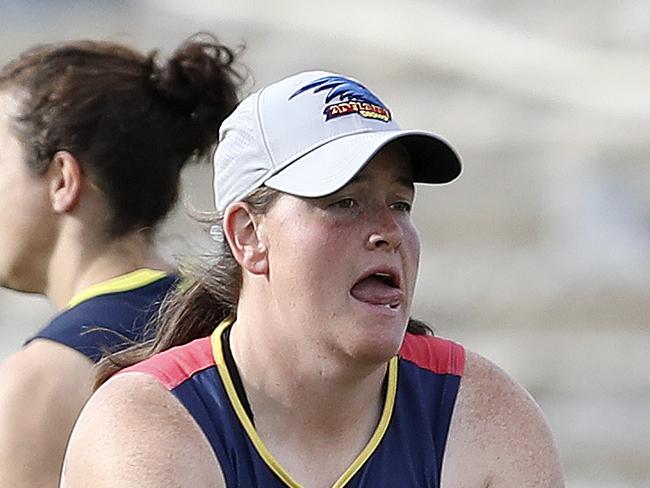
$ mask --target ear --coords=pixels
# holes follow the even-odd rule
[[[224,233],[234,257],[241,266],[252,274],[261,275],[268,273],[268,255],[266,246],[261,238],[258,225],[257,216],[252,213],[248,205],[243,202],[236,202],[227,208],[224,217]]]
[[[52,207],[56,213],[64,213],[72,211],[76,206],[80,200],[83,176],[82,170],[78,161],[72,154],[67,151],[58,151],[53,157],[48,169],[49,185],[49,194]]]

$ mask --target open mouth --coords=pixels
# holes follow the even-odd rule
[[[366,303],[374,305],[384,306],[391,309],[397,309],[403,301],[403,293],[400,287],[399,277],[396,273],[389,271],[379,271],[370,273],[358,280],[350,290],[350,294],[357,300]]]
[[[372,277],[391,287],[398,287],[395,280],[394,276],[389,273],[373,273]]]

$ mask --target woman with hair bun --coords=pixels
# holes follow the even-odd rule
[[[0,239],[0,287],[45,295],[60,312],[0,367],[0,487],[58,487],[65,448],[75,420],[92,391],[93,365],[105,354],[146,338],[145,324],[177,280],[175,269],[155,252],[154,233],[177,200],[181,170],[187,162],[207,154],[215,144],[220,123],[234,109],[241,77],[234,68],[235,53],[209,36],[184,41],[165,62],[159,62],[155,51],[147,55],[118,43],[88,40],[36,46],[28,50],[0,69],[0,205],[3,211]]]

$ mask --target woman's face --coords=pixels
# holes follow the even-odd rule
[[[7,92],[0,92],[0,286],[24,291],[43,292],[45,270],[41,269],[45,255],[51,247],[49,228],[53,225],[51,216],[46,179],[31,171],[24,159],[22,146],[10,128],[10,118],[16,111],[16,99]]]
[[[298,339],[302,335],[332,351],[343,351],[346,355],[372,361],[383,361],[395,354],[400,346],[410,313],[419,260],[420,242],[409,212],[414,198],[412,169],[402,146],[390,145],[378,153],[352,181],[336,193],[322,198],[308,199],[283,195],[265,216],[262,223],[269,253],[269,278],[274,295],[272,301],[284,324],[297,324],[299,330],[288,331]]]

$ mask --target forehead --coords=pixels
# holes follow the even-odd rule
[[[19,106],[19,100],[8,90],[4,89],[0,89],[0,162],[6,162],[7,160],[22,159],[22,155],[23,147],[17,137],[14,122],[18,114]]]
[[[0,137],[4,140],[8,134],[9,122],[11,118],[11,114],[16,112],[14,96],[13,98],[6,90],[0,89]]]
[[[20,104],[19,97],[15,95],[15,90],[11,90],[4,88],[0,88],[0,129],[4,138],[7,134],[12,125],[12,121],[18,117],[20,112]]]
[[[5,85],[4,87],[0,87],[0,117],[9,119],[18,117],[20,110],[20,101],[23,96],[20,96],[16,89],[7,88]]]
[[[353,184],[371,178],[384,178],[391,183],[399,183],[412,188],[414,178],[412,166],[407,150],[400,143],[393,143],[386,146],[380,150],[348,184]]]

